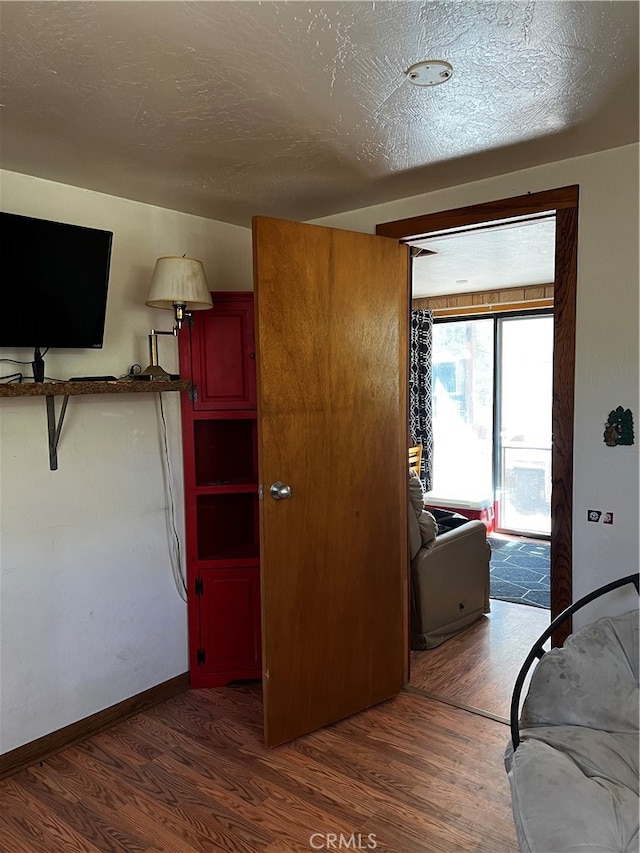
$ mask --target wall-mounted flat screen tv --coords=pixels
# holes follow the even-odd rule
[[[3,308],[0,312],[0,347],[59,348],[101,348],[103,344],[112,240],[112,232],[2,212],[0,216],[0,290]]]

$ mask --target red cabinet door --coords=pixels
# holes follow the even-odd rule
[[[194,325],[188,332],[191,337],[191,374],[195,387],[194,411],[256,409],[256,399],[254,321],[253,294],[212,292],[213,307],[210,311],[194,312]]]
[[[231,679],[236,680],[261,678],[260,599],[259,567],[200,569],[199,578],[200,643],[198,648],[193,650],[195,658],[191,668],[191,682],[193,687],[225,685]]]

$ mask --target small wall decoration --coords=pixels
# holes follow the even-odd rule
[[[610,411],[604,431],[604,440],[607,446],[613,447],[619,445],[634,445],[633,415],[630,409],[625,410],[622,406],[618,406],[617,409]]]

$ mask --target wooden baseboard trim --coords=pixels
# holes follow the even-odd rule
[[[189,688],[189,673],[186,672],[101,711],[8,752],[0,756],[0,780],[26,767],[43,760],[51,755],[90,737],[152,706],[185,691]]]

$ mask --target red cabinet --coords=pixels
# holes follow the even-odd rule
[[[195,324],[191,338],[191,349],[190,358],[194,376],[198,377],[197,399],[193,400],[194,411],[221,410],[243,410],[256,408],[256,383],[253,298],[252,294],[225,294],[211,294],[215,304],[213,310],[193,313]]]
[[[247,568],[223,568],[203,569],[198,573],[203,588],[199,596],[200,652],[196,650],[198,677],[209,686],[234,680],[259,677],[261,669],[260,616],[260,598],[259,579],[257,567]]]
[[[190,673],[192,687],[211,687],[261,676],[258,506],[257,425],[253,306],[253,293],[212,293],[213,309],[193,314],[193,324],[180,332],[180,377],[192,380],[192,392],[182,394],[182,418],[184,465]]]

